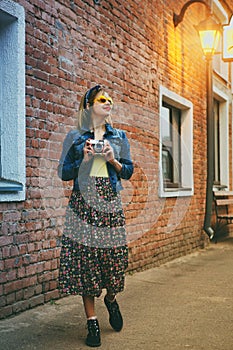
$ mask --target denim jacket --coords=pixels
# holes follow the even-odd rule
[[[94,133],[89,130],[85,131],[82,133],[77,130],[71,130],[65,138],[63,145],[63,149],[58,168],[58,174],[61,179],[65,181],[74,180],[73,189],[74,191],[82,189],[87,183],[93,161],[93,157],[88,163],[81,162],[83,161],[83,150],[86,140],[94,138]],[[106,131],[104,135],[104,139],[108,140],[114,152],[115,159],[119,161],[122,165],[121,172],[117,173],[113,165],[107,162],[107,166],[110,182],[114,191],[117,192],[123,189],[121,182],[121,179],[129,179],[132,175],[134,169],[130,154],[130,146],[128,140],[124,131],[118,129],[112,128],[110,124],[106,124]]]

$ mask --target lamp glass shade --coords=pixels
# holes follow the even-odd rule
[[[215,30],[206,30],[204,31],[199,31],[200,38],[203,51],[206,56],[210,55],[214,55],[214,54],[217,49],[219,41],[220,35],[219,31]]]
[[[218,46],[219,41],[220,37],[221,26],[211,17],[208,17],[208,18],[201,22],[196,26],[197,31],[198,30],[201,42],[201,44],[203,51],[206,56],[210,56],[214,54]]]

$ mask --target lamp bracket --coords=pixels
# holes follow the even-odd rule
[[[173,22],[175,27],[177,27],[180,22],[182,22],[183,19],[186,11],[189,6],[194,3],[201,3],[206,6],[209,11],[211,10],[209,5],[203,0],[191,0],[184,4],[184,5],[181,10],[179,15],[178,15],[174,13],[173,16]]]

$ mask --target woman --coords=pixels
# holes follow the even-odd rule
[[[124,290],[124,272],[128,265],[128,250],[126,242],[125,221],[119,192],[122,188],[121,179],[129,179],[133,172],[133,165],[130,155],[130,146],[124,131],[113,128],[110,115],[112,109],[113,101],[99,84],[86,92],[80,103],[77,130],[71,131],[64,141],[63,150],[59,165],[59,176],[66,181],[73,180],[73,189],[67,210],[66,218],[62,241],[59,283],[62,293],[82,295],[85,311],[87,318],[88,334],[86,340],[88,346],[96,347],[101,345],[101,341],[99,325],[95,311],[95,298],[100,296],[104,288],[107,292],[104,301],[108,311],[110,324],[115,331],[120,331],[123,326],[123,319],[116,298],[116,294]]]

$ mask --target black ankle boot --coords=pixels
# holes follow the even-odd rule
[[[104,301],[106,306],[109,313],[109,320],[110,324],[115,331],[117,332],[121,331],[121,330],[123,326],[123,319],[120,311],[119,306],[116,300],[115,300],[112,302],[109,301],[105,295]]]
[[[97,347],[101,345],[101,341],[100,334],[99,324],[97,319],[92,319],[87,321],[88,333],[86,340],[86,345],[90,346],[91,347]]]

